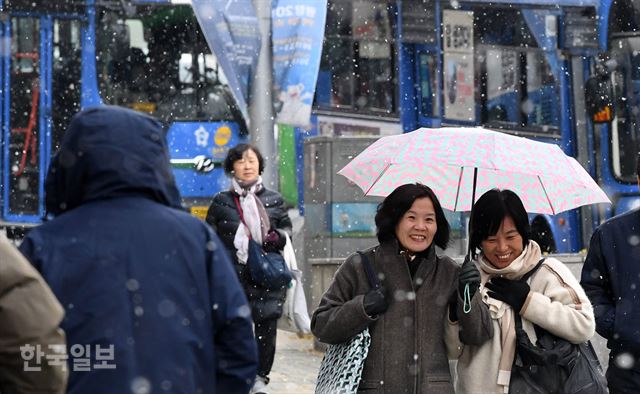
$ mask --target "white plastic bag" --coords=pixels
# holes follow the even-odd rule
[[[286,244],[283,250],[283,257],[292,275],[292,279],[286,293],[286,299],[283,306],[283,314],[279,321],[279,328],[289,331],[305,334],[310,333],[310,318],[308,312],[305,294],[302,283],[302,273],[298,268],[295,254],[290,237],[286,234]]]

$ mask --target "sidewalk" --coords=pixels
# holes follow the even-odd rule
[[[278,330],[277,339],[277,348],[273,367],[270,375],[269,394],[313,394],[318,371],[323,353],[313,350],[313,338],[310,334],[300,338],[294,333]]]

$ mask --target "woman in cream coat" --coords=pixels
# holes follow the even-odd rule
[[[514,313],[519,313],[525,330],[532,342],[536,342],[534,324],[557,336],[576,344],[590,339],[594,335],[595,325],[592,306],[576,278],[564,264],[556,259],[547,257],[542,265],[527,282],[519,282],[520,278],[536,266],[542,257],[540,248],[536,242],[529,239],[530,229],[527,213],[519,197],[513,191],[492,189],[481,196],[473,207],[470,220],[470,248],[481,277],[480,291],[483,301],[489,309],[493,325],[493,337],[478,345],[467,345],[459,340],[459,326],[457,322],[448,321],[445,328],[447,348],[450,359],[458,359],[456,393],[461,394],[508,393],[511,370],[515,356],[515,342]]]

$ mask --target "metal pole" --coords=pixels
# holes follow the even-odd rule
[[[250,131],[252,144],[260,150],[265,160],[265,169],[262,175],[264,185],[269,189],[278,190],[278,180],[279,159],[277,153],[276,137],[274,131],[274,115],[272,95],[272,64],[271,41],[271,18],[272,0],[253,0],[253,2],[258,20],[261,37],[261,46],[256,71],[251,88],[249,104],[249,114],[251,122]]]

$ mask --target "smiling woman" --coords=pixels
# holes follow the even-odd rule
[[[418,253],[427,249],[431,244],[438,227],[436,220],[436,216],[433,202],[428,197],[416,199],[411,207],[403,216],[396,228],[396,236],[401,246],[411,253]]]
[[[505,268],[521,254],[523,250],[523,239],[516,227],[512,218],[508,216],[503,219],[495,235],[489,237],[481,242],[484,257],[496,268]]]
[[[531,231],[528,219],[528,215],[520,198],[513,192],[509,190],[493,190],[486,193],[475,203],[472,213],[470,243],[472,254],[481,249],[483,257],[494,267],[500,269],[508,267],[515,259],[521,255],[531,236]]]
[[[585,293],[569,269],[560,261],[551,257],[543,258],[539,245],[529,237],[531,232],[527,213],[520,198],[513,191],[493,189],[482,195],[472,207],[469,228],[470,234],[469,246],[471,255],[476,261],[469,261],[479,269],[482,285],[478,291],[482,295],[483,306],[488,307],[493,336],[490,340],[473,343],[460,338],[462,331],[456,322],[449,322],[445,330],[450,359],[458,359],[456,393],[503,393],[509,391],[512,365],[523,365],[516,353],[516,335],[514,323],[516,316],[520,316],[523,329],[533,342],[538,338],[537,329],[541,328],[556,336],[576,344],[588,340],[594,334],[595,324],[593,310]],[[527,282],[520,279],[536,268],[541,261],[542,265]]]
[[[444,341],[443,328],[450,300],[456,294],[459,268],[449,257],[436,255],[436,246],[445,249],[449,241],[449,226],[439,201],[431,188],[420,184],[406,184],[396,188],[379,206],[375,219],[379,244],[362,252],[381,281],[381,288],[374,289],[370,287],[360,254],[354,253],[340,266],[312,318],[312,331],[320,341],[330,344],[344,343],[368,327],[371,342],[359,385],[359,391],[370,390],[380,393],[407,393],[411,392],[454,393]],[[480,298],[475,296],[472,300],[472,311],[468,316],[487,314],[481,321],[489,321],[486,308],[482,308]],[[482,341],[489,331],[477,330],[468,334],[471,341]]]

